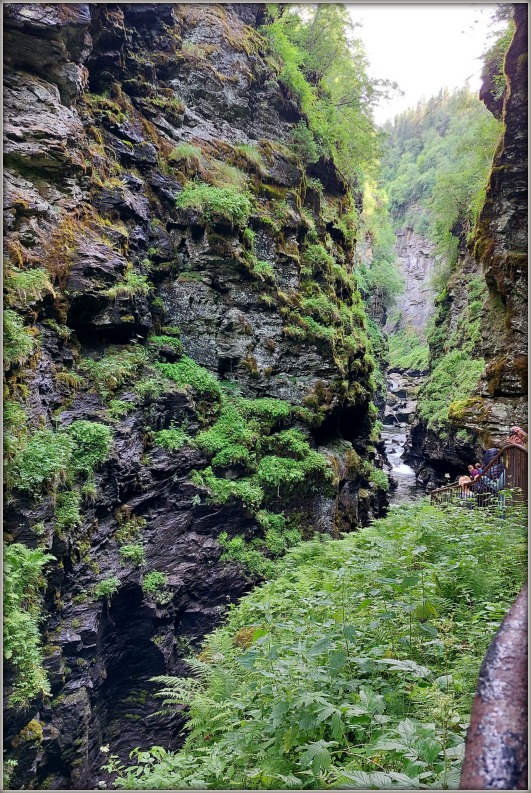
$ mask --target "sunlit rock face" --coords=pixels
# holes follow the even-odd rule
[[[12,265],[42,265],[53,276],[54,292],[28,306],[23,318],[40,343],[30,366],[14,366],[6,375],[11,397],[24,398],[31,427],[62,428],[80,419],[112,425],[112,456],[95,472],[95,495],[83,501],[82,524],[61,534],[54,531],[54,502],[49,494],[38,501],[14,491],[6,503],[5,525],[11,541],[43,546],[56,557],[48,581],[43,641],[52,697],[33,701],[23,713],[6,708],[5,735],[9,756],[18,761],[11,787],[89,790],[102,776],[100,745],[109,745],[124,761],[135,746],[178,745],[180,722],[147,715],[158,709],[152,675],[186,673],[183,660],[222,618],[228,606],[258,581],[237,563],[221,561],[220,532],[252,538],[264,535],[255,518],[239,502],[223,506],[209,502],[205,490],[190,482],[191,471],[204,469],[209,461],[196,449],[187,446],[177,455],[150,443],[150,433],[183,423],[193,437],[208,418],[209,404],[198,406],[184,388],[136,395],[134,378],[115,395],[127,408],[109,420],[107,402],[90,373],[72,378],[82,362],[117,349],[117,366],[125,349],[145,348],[147,336],[167,325],[180,327],[183,351],[221,379],[235,376],[243,396],[281,398],[302,409],[309,401],[323,410],[324,421],[310,430],[311,447],[323,450],[334,466],[334,483],[275,506],[297,517],[308,535],[315,529],[334,535],[364,524],[380,512],[385,499],[346,459],[375,459],[370,439],[371,364],[364,348],[339,353],[323,340],[287,336],[287,316],[301,298],[301,254],[312,226],[319,240],[330,234],[335,258],[351,268],[354,247],[329,218],[347,211],[349,203],[345,182],[330,162],[320,161],[305,172],[287,145],[301,114],[267,61],[257,29],[266,13],[263,5],[165,4],[5,4],[5,242]],[[259,147],[263,165],[243,158],[238,162],[255,188],[257,210],[250,219],[257,259],[271,266],[281,295],[268,294],[268,283],[245,268],[243,232],[222,221],[209,227],[197,210],[175,208],[186,179],[170,159],[174,147],[183,142],[201,147],[210,160],[228,161],[234,142]],[[126,531],[144,541],[147,569],[165,573],[172,600],[162,605],[144,598],[141,586],[142,569],[122,564],[116,533]],[[132,294],[118,290],[132,268],[150,281],[151,289]],[[91,596],[95,582],[118,578],[118,592],[109,599]],[[153,357],[172,363],[176,352],[164,345]],[[322,193],[308,185],[308,177],[322,180]],[[13,681],[7,668],[6,700]]]
[[[417,234],[410,228],[401,228],[396,233],[397,240],[396,245],[397,265],[404,282],[404,292],[397,296],[392,315],[400,314],[397,323],[389,321],[386,330],[392,332],[409,326],[415,328],[420,338],[425,340],[427,324],[433,310],[433,301],[436,293],[431,282],[435,265],[435,259],[434,244]]]

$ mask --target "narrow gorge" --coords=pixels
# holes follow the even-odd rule
[[[4,11],[4,639],[5,787],[9,789],[89,789],[113,785],[116,775],[102,769],[107,751],[127,765],[134,747],[180,749],[187,712],[160,713],[157,676],[190,677],[189,660],[244,596],[269,579],[290,549],[336,546],[335,541],[396,511],[389,506],[418,500],[506,435],[511,424],[527,425],[526,123],[526,5],[515,4],[515,31],[504,62],[506,87],[501,101],[489,98],[487,73],[483,101],[504,126],[476,230],[454,227],[459,253],[442,289],[437,280],[438,254],[425,228],[415,229],[415,198],[410,198],[390,217],[373,174],[380,158],[363,55],[351,63],[344,9],[320,7],[325,26],[340,30],[333,58],[345,57],[345,81],[319,63],[323,43],[317,35],[313,63],[305,71],[297,59],[316,29],[290,27],[286,4],[5,3]],[[473,382],[467,393],[442,392],[434,421],[438,364],[460,351],[464,325],[473,325]],[[236,633],[235,646],[249,649],[249,624]],[[290,776],[262,784],[297,788]],[[388,180],[400,181],[395,162],[387,166]]]

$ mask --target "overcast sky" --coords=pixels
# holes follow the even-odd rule
[[[374,2],[370,4],[346,4],[354,21],[363,24],[355,29],[355,35],[363,41],[370,65],[369,76],[376,78],[386,78],[397,82],[406,95],[381,105],[375,113],[375,121],[380,124],[406,109],[415,105],[423,96],[427,98],[436,94],[441,87],[453,88],[463,86],[468,77],[471,90],[479,90],[482,54],[493,41],[487,37],[490,20],[497,4],[382,4]]]

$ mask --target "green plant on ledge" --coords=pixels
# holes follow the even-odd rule
[[[172,600],[172,595],[168,588],[168,581],[167,577],[164,573],[157,571],[152,571],[143,575],[141,584],[143,591],[149,598],[162,605],[166,605]]]
[[[181,208],[189,208],[196,209],[203,213],[204,218],[207,223],[213,222],[216,218],[227,221],[234,226],[245,226],[251,212],[251,195],[234,187],[214,187],[205,183],[194,183],[186,186],[176,199],[176,207]]]
[[[147,296],[153,288],[145,276],[134,272],[133,270],[128,270],[123,281],[114,285],[105,291],[105,295],[112,299],[116,299],[120,297],[126,297],[130,299],[139,296]]]
[[[108,602],[118,590],[120,582],[117,577],[111,577],[101,581],[93,587],[93,593],[96,598],[106,598]]]
[[[127,544],[122,546],[119,551],[122,561],[125,563],[129,562],[136,567],[140,566],[144,566],[146,562],[144,549],[143,545],[137,543],[135,544]]]
[[[173,452],[178,451],[190,441],[190,439],[183,428],[170,427],[169,429],[161,430],[153,434],[153,442],[158,446],[160,446],[168,451]]]

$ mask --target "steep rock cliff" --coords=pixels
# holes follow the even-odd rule
[[[504,131],[494,158],[485,202],[473,238],[467,242],[463,236],[457,266],[446,288],[436,301],[435,324],[430,342],[431,366],[435,366],[444,344],[460,350],[459,335],[467,341],[471,367],[479,366],[478,383],[471,398],[457,400],[451,406],[443,430],[431,431],[421,417],[415,421],[408,450],[409,459],[416,467],[422,480],[431,486],[441,481],[443,473],[458,474],[466,464],[479,459],[483,449],[501,444],[513,424],[527,425],[527,27],[527,5],[515,3],[515,32],[504,61],[506,87],[501,104],[491,93],[492,75],[487,75],[480,96],[493,114],[504,121]]]
[[[481,350],[487,364],[481,379],[480,398],[455,418],[464,424],[478,429],[486,442],[497,442],[505,436],[511,424],[527,424],[528,288],[527,264],[528,216],[527,186],[528,148],[527,79],[528,69],[527,4],[517,3],[514,7],[515,34],[505,57],[506,87],[503,100],[502,117],[505,128],[503,137],[494,159],[485,205],[482,211],[474,244],[474,256],[480,262],[489,290],[489,311],[482,326]],[[486,90],[481,97],[496,116],[497,106],[489,100],[490,95]]]
[[[435,261],[434,244],[407,227],[399,229],[396,233],[397,239],[396,248],[397,266],[404,283],[403,293],[396,296],[391,319],[386,326],[387,332],[395,332],[412,326],[418,333],[420,338],[425,340],[428,321],[431,317],[435,291],[431,283],[434,271]]]
[[[51,788],[90,788],[102,762],[98,747],[107,743],[122,758],[136,745],[176,744],[179,726],[162,718],[144,719],[157,707],[150,678],[157,674],[186,672],[183,656],[220,620],[226,608],[258,579],[238,563],[224,560],[220,534],[251,541],[272,555],[279,520],[285,530],[338,532],[360,525],[381,508],[384,496],[371,481],[372,370],[359,295],[351,276],[357,209],[339,172],[324,158],[306,170],[289,145],[301,111],[278,79],[278,70],[256,28],[265,20],[261,5],[6,4],[5,13],[5,70],[6,386],[7,540],[50,552],[56,559],[47,566],[42,640],[51,694],[15,703],[17,668],[7,663],[5,736],[9,756],[17,761],[10,785]]]

